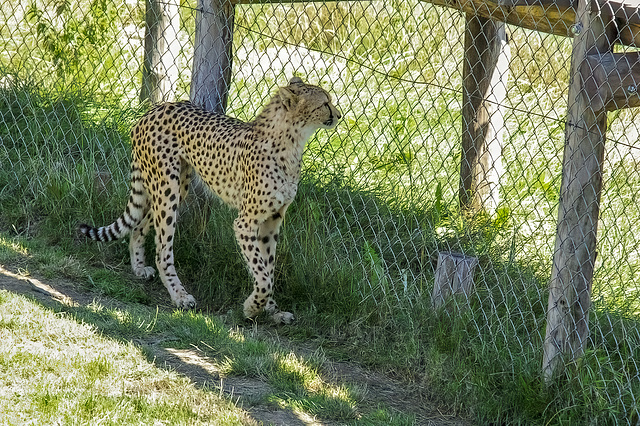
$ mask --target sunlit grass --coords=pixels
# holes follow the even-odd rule
[[[8,238],[4,236],[0,236],[0,255],[7,258],[15,258],[27,256],[30,253],[26,246],[17,240]]]
[[[59,306],[59,311],[48,310],[28,299],[0,290],[0,382],[5,387],[0,410],[4,420],[46,423],[59,421],[66,423],[75,415],[84,422],[104,421],[108,424],[165,421],[175,424],[252,424],[249,417],[220,396],[218,391],[197,388],[185,378],[165,369],[159,369],[147,360],[155,358],[152,347],[139,347],[132,343],[167,339],[166,348],[197,348],[204,362],[224,377],[239,376],[254,377],[269,384],[273,390],[265,395],[263,401],[304,415],[347,422],[370,416],[379,417],[384,410],[380,408],[375,412],[363,402],[367,390],[349,382],[335,383],[323,379],[321,369],[326,360],[321,354],[298,355],[269,340],[259,340],[246,334],[251,331],[225,327],[218,319],[200,314],[180,312],[170,313],[133,304],[127,308],[106,307],[96,302],[86,306]],[[392,411],[388,411],[386,416],[406,418]]]
[[[364,413],[369,413],[370,409],[362,405],[366,391],[357,385],[346,382],[342,384],[330,383],[323,379],[320,368],[324,362],[324,357],[317,354],[302,357],[286,350],[273,351],[273,347],[262,344],[256,346],[249,343],[243,352],[244,356],[228,357],[220,366],[221,371],[226,374],[265,378],[274,389],[274,393],[267,398],[269,402],[275,403],[280,407],[302,412],[314,416],[343,421],[358,419]]]
[[[24,298],[0,290],[0,381],[3,395],[0,399],[0,414],[4,422],[11,424],[35,423],[39,424],[80,423],[122,424],[168,422],[175,424],[251,424],[250,420],[245,413],[214,393],[197,389],[184,378],[172,372],[159,369],[146,360],[139,348],[132,344],[104,337],[96,327],[88,322],[77,322],[71,314],[51,312]]]

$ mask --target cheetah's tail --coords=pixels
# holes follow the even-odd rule
[[[101,227],[96,227],[85,224],[81,224],[77,227],[79,233],[95,241],[107,242],[123,238],[125,236],[141,223],[148,209],[148,202],[146,192],[142,184],[141,172],[137,169],[133,168],[131,174],[131,190],[129,200],[124,213],[115,221],[109,225]]]
[[[129,204],[125,213],[114,222],[107,226],[100,227],[96,227],[86,224],[80,224],[78,227],[78,232],[83,235],[95,241],[107,242],[120,239],[127,235],[140,221],[139,219],[133,217],[129,212]]]

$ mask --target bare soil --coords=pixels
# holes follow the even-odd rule
[[[264,402],[264,397],[273,392],[269,384],[257,378],[225,376],[216,368],[216,364],[195,346],[190,349],[175,349],[163,347],[162,341],[144,340],[137,340],[134,342],[144,348],[159,368],[169,368],[187,377],[196,385],[211,391],[223,392],[244,409],[258,424],[295,426],[300,425],[329,426],[343,424],[318,419]],[[347,383],[358,385],[365,390],[363,404],[373,406],[382,405],[406,414],[415,415],[415,425],[451,426],[456,425],[465,426],[470,424],[468,421],[442,413],[436,406],[426,402],[413,387],[378,372],[368,370],[355,363],[349,362],[327,360],[321,372],[325,381],[336,384]],[[0,266],[0,289],[27,296],[46,306],[53,307],[60,304],[71,306],[86,306],[97,301],[104,306],[110,306],[126,309],[127,303],[84,290],[72,282],[60,279],[49,280],[30,276],[26,277],[12,271],[10,267]],[[301,355],[307,355],[318,349],[312,343],[302,345],[287,341],[281,336],[276,337],[292,351]],[[267,334],[277,332],[272,329],[263,332]]]

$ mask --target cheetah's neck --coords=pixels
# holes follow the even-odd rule
[[[271,102],[264,109],[254,120],[254,127],[261,135],[263,140],[260,142],[271,146],[273,155],[275,160],[289,177],[298,180],[300,173],[302,157],[305,145],[307,141],[316,129],[309,129],[305,122],[301,120],[296,122],[286,115],[286,111],[279,102]]]

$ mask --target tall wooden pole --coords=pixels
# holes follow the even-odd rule
[[[190,99],[194,104],[212,112],[225,113],[227,104],[228,93],[231,81],[232,63],[232,49],[235,5],[230,0],[198,0],[197,5],[194,52],[190,90]],[[203,223],[208,223],[212,209],[212,199],[201,180],[197,179],[192,187],[198,203],[198,208]]]
[[[195,48],[190,93],[190,98],[193,103],[210,111],[223,113],[226,109],[227,97],[230,85],[232,65],[232,48],[234,17],[234,4],[229,0],[198,0],[198,10],[196,15]]]
[[[510,57],[510,50],[507,40],[505,24],[475,15],[467,14],[465,34],[465,55],[463,63],[462,151],[460,169],[459,201],[462,208],[474,212],[485,211],[490,213],[494,211],[499,202],[499,181],[503,172],[502,153],[504,126],[504,101],[506,97]]]
[[[593,71],[583,66],[588,55],[610,53],[614,39],[612,26],[603,21],[600,14],[591,12],[591,0],[579,0],[572,56],[564,155],[562,181],[559,206],[557,231],[549,291],[548,312],[542,367],[544,377],[548,380],[564,371],[566,366],[583,355],[589,335],[588,319],[591,304],[590,298],[596,253],[597,231],[602,183],[607,115],[601,101],[596,109],[583,83],[592,77]]]
[[[180,28],[179,15],[179,0],[160,1],[156,0],[146,0],[145,22],[146,26],[144,45],[143,73],[140,97],[141,102],[148,101],[153,104],[165,101],[175,100],[177,82],[179,74],[179,67],[176,62],[180,49],[180,44],[177,36]]]

